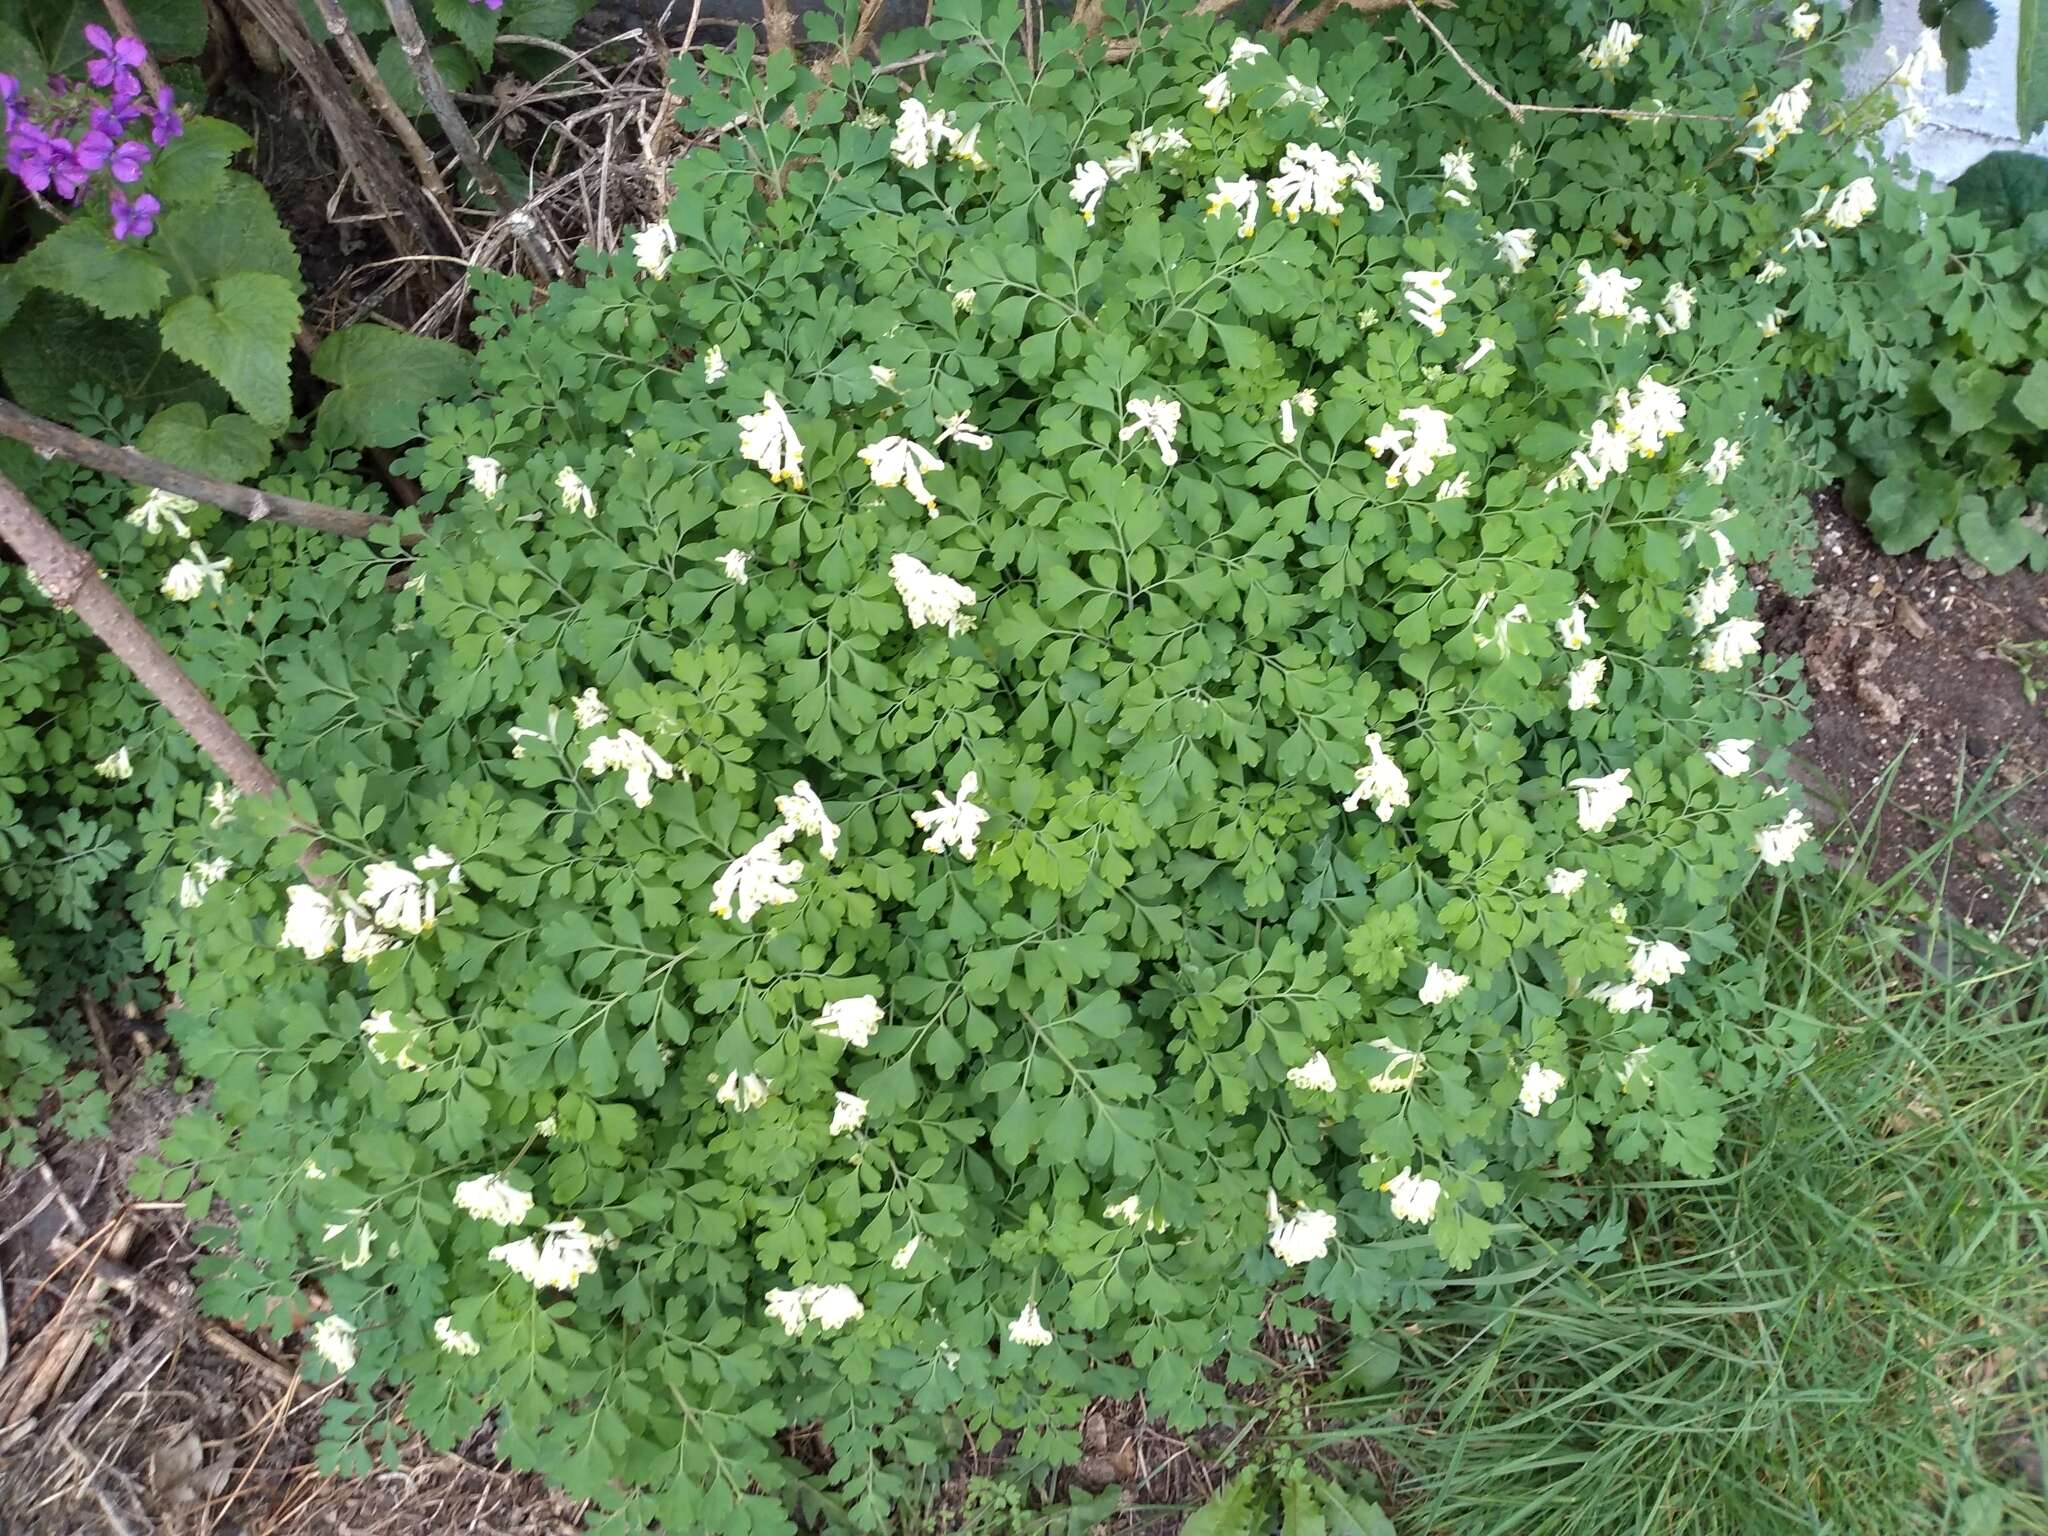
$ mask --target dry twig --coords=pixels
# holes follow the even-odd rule
[[[496,170],[490,165],[461,114],[435,64],[411,0],[384,0],[384,9],[393,26],[400,47],[429,108],[478,187],[498,206],[506,225],[542,275],[558,280],[565,278],[569,271],[548,231],[530,207],[518,205]]]
[[[347,20],[339,0],[313,0],[331,36],[337,44],[378,112],[400,141],[452,235],[458,233],[449,212],[453,202],[432,155],[407,114],[400,107]]]
[[[53,1251],[64,1257],[81,1256],[88,1274],[141,1304],[161,1318],[191,1328],[208,1344],[281,1387],[298,1381],[294,1371],[220,1325],[197,1317],[190,1298],[178,1296],[113,1260],[93,1256],[79,1245],[58,1237],[53,1243]]]
[[[191,472],[150,457],[133,448],[108,445],[32,415],[9,402],[0,399],[0,436],[20,441],[46,458],[52,456],[219,508],[252,521],[270,520],[337,534],[364,536],[389,522],[385,517],[233,485]]]

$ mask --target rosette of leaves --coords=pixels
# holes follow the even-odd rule
[[[1595,1217],[1598,1169],[1638,1158],[1706,1175],[1729,1101],[1771,1090],[1808,1046],[1797,1021],[1769,1014],[1730,920],[1798,720],[1775,666],[1703,672],[1685,606],[1710,571],[1782,548],[1801,471],[1767,409],[1784,379],[1756,269],[1848,151],[1817,134],[1793,138],[1761,172],[1728,152],[1758,100],[1835,66],[1748,14],[1640,7],[1645,43],[1618,79],[1585,68],[1582,29],[1497,2],[1449,15],[1458,49],[1512,98],[1687,110],[1699,119],[1503,114],[1413,20],[1343,21],[1238,67],[1229,108],[1203,105],[1233,32],[1175,14],[1119,65],[1066,29],[1025,57],[1010,9],[954,0],[888,57],[933,49],[924,73],[715,53],[677,67],[683,126],[709,141],[678,164],[666,275],[593,254],[574,288],[481,281],[479,398],[436,409],[404,464],[435,518],[395,594],[353,553],[289,573],[279,600],[330,625],[251,724],[292,799],[213,821],[193,784],[149,839],[167,867],[219,856],[234,866],[203,903],[153,922],[150,943],[183,1001],[178,1039],[215,1094],[143,1179],[236,1211],[232,1246],[207,1263],[209,1303],[254,1318],[316,1284],[355,1331],[354,1389],[329,1400],[329,1462],[355,1466],[409,1424],[444,1444],[496,1413],[500,1452],[596,1502],[608,1529],[885,1527],[911,1467],[1003,1430],[1023,1465],[1071,1462],[1089,1398],[1134,1393],[1175,1424],[1212,1421],[1268,1322],[1387,1316],[1471,1275],[1508,1289],[1531,1254],[1615,1238]],[[371,864],[448,855],[434,923],[361,962],[278,948],[300,834],[317,825],[325,890],[353,901]],[[1384,208],[1353,195],[1338,218],[1206,218],[1209,191],[1311,141],[1377,161]],[[517,1233],[461,1214],[455,1184],[490,1173],[534,1194],[522,1233],[574,1219],[614,1240],[573,1290],[537,1290],[489,1254]],[[709,910],[720,870],[762,838],[801,779],[840,826],[837,858],[800,839],[794,900],[739,924]],[[1598,485],[1558,481],[1592,424],[1647,373],[1684,393],[1679,438]],[[930,444],[963,412],[993,446],[946,445],[934,513],[870,476],[859,450],[888,435]],[[1578,314],[1579,262],[1696,294],[1683,329]],[[1420,404],[1450,412],[1454,460],[1396,487],[1366,440]],[[1692,958],[1649,1013],[1615,1014],[1591,990],[1627,974],[1631,933],[1679,939]],[[973,588],[975,626],[911,628],[888,572],[901,552]],[[974,859],[924,852],[912,816],[974,772],[989,819]],[[906,95],[976,131],[980,156],[905,168],[889,145]],[[801,491],[747,466],[737,420],[780,398],[805,449]],[[1337,1214],[1329,1252],[1291,1272],[1267,1249],[1268,1192]],[[1188,141],[1115,181],[1086,225],[1067,190],[1076,166],[1171,126]],[[1585,592],[1606,674],[1597,708],[1568,709],[1560,622]],[[850,1285],[864,1315],[794,1338],[765,1311],[769,1290]],[[1395,815],[1341,808],[1376,731],[1413,789]],[[638,806],[589,749],[625,728],[673,768]],[[1628,769],[1636,798],[1605,832],[1581,827],[1568,779]],[[1177,463],[1123,429],[1133,397],[1181,403]],[[873,994],[887,1015],[864,1048],[812,1027],[828,1002]],[[1408,319],[1402,273],[1451,270],[1442,338]],[[1443,1186],[1426,1223],[1397,1220],[1380,1185],[1409,1167]],[[824,1477],[785,1461],[777,1432],[816,1423],[832,1453]],[[1524,1068],[1540,1059],[1566,1081],[1540,1115],[1517,1107]],[[1393,1039],[1427,1058],[1406,1089],[1374,1090]],[[1757,776],[1717,773],[1704,746],[1754,740]],[[1446,1005],[1417,998],[1432,962],[1474,978]],[[1285,1074],[1320,1050],[1338,1091],[1302,1091]],[[1444,155],[1475,164],[1470,201],[1445,197]],[[1495,233],[1535,230],[1526,271],[1502,259]],[[1308,389],[1318,402],[1286,441],[1279,407]],[[865,1100],[864,1124],[832,1135],[838,1094]],[[1744,449],[1725,481],[1703,469],[1718,440]],[[1572,897],[1545,889],[1555,867],[1587,871]],[[1032,1306],[1054,1342],[1010,1336]]]

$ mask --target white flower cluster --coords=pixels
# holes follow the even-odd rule
[[[744,1114],[750,1112],[765,1103],[772,1092],[773,1082],[751,1073],[743,1075],[736,1070],[729,1073],[714,1095],[716,1102]]]
[[[1454,999],[1468,989],[1471,983],[1470,976],[1430,962],[1427,967],[1425,978],[1418,991],[1418,1000],[1426,1006],[1435,1006]]]
[[[795,884],[805,869],[802,860],[784,856],[783,850],[799,836],[816,837],[822,855],[829,862],[837,858],[840,830],[807,780],[798,780],[789,793],[776,797],[775,806],[782,819],[762,835],[752,846],[729,862],[715,883],[709,909],[714,916],[749,924],[762,908],[789,904],[797,899]]]
[[[899,552],[891,558],[890,577],[901,598],[913,629],[929,625],[943,628],[949,636],[957,637],[973,626],[974,616],[970,611],[978,599],[971,588],[931,569],[915,556]]]
[[[357,1331],[354,1325],[331,1312],[314,1324],[308,1337],[315,1352],[340,1375],[347,1375],[357,1363],[356,1337]]]
[[[937,517],[937,500],[923,478],[927,474],[943,471],[946,466],[937,455],[907,437],[891,434],[860,450],[859,457],[869,468],[871,482],[878,487],[889,488],[904,486],[932,517]]]
[[[231,558],[223,557],[217,561],[209,560],[201,546],[195,541],[188,543],[188,556],[175,563],[166,574],[160,586],[161,594],[175,601],[191,602],[209,588],[219,594],[224,588],[224,577],[234,564]]]
[[[1430,405],[1401,409],[1397,419],[1411,423],[1408,429],[1387,421],[1366,443],[1367,450],[1376,456],[1389,453],[1395,456],[1386,471],[1386,485],[1391,488],[1404,482],[1412,488],[1434,473],[1439,464],[1455,452],[1448,431],[1451,415]]]
[[[1008,1325],[1007,1335],[1011,1342],[1030,1348],[1042,1347],[1054,1343],[1054,1336],[1044,1324],[1037,1304],[1034,1300],[1027,1304],[1019,1316]]]
[[[216,857],[188,866],[182,874],[178,900],[182,908],[190,909],[202,904],[211,888],[227,875],[232,867],[229,860],[223,857]]]
[[[1333,1094],[1339,1089],[1333,1070],[1325,1054],[1318,1050],[1302,1065],[1286,1070],[1286,1081],[1300,1091]]]
[[[1274,1255],[1293,1268],[1323,1259],[1337,1230],[1338,1218],[1334,1212],[1298,1205],[1293,1215],[1283,1216],[1276,1191],[1269,1190],[1269,1246]]]
[[[1241,37],[1233,40],[1225,68],[1213,76],[1202,86],[1200,93],[1205,106],[1213,113],[1219,113],[1228,107],[1234,98],[1230,82],[1230,72],[1238,65],[1269,53],[1264,46]]]
[[[599,774],[622,770],[626,776],[625,788],[628,797],[636,807],[644,809],[651,804],[653,780],[668,781],[675,777],[675,768],[636,733],[623,728],[613,735],[597,738],[590,742],[582,765],[585,772]]]
[[[779,485],[786,482],[793,491],[804,490],[802,467],[804,448],[785,410],[772,390],[763,392],[761,411],[739,417],[741,456],[767,473],[770,481]]]
[[[935,791],[933,808],[911,812],[913,823],[927,834],[921,846],[925,852],[937,854],[956,848],[963,860],[971,862],[975,856],[979,831],[991,814],[970,799],[979,789],[978,772],[970,771],[963,776],[956,796],[949,798],[943,790]]]
[[[612,1235],[589,1233],[580,1217],[563,1222],[548,1223],[539,1242],[531,1235],[490,1248],[488,1258],[501,1263],[537,1289],[575,1290],[583,1277],[597,1272],[597,1252],[617,1245]]]
[[[808,1285],[795,1289],[775,1289],[767,1292],[766,1309],[770,1318],[781,1325],[789,1337],[800,1337],[813,1321],[825,1332],[834,1332],[865,1315],[863,1304],[851,1287],[843,1284]]]
[[[1390,1059],[1385,1067],[1368,1080],[1368,1085],[1373,1091],[1383,1093],[1404,1092],[1412,1088],[1417,1078],[1426,1068],[1426,1058],[1422,1052],[1397,1045],[1392,1039],[1382,1037],[1369,1042],[1373,1047],[1388,1053]]]
[[[878,998],[873,994],[837,1000],[826,1005],[812,1026],[822,1034],[839,1039],[856,1048],[863,1048],[868,1045],[884,1017],[884,1010]]]
[[[1783,143],[1799,132],[1811,103],[1812,80],[1808,78],[1775,97],[1749,121],[1748,128],[1757,141],[1737,146],[1736,153],[1757,162],[1770,158]]]
[[[473,1334],[456,1327],[452,1316],[437,1317],[434,1327],[434,1335],[439,1345],[445,1352],[461,1356],[472,1357],[480,1353],[480,1344]]]
[[[524,1222],[534,1203],[530,1192],[519,1188],[501,1175],[492,1174],[470,1178],[457,1185],[454,1198],[456,1206],[474,1219],[504,1226],[516,1226]]]
[[[198,503],[156,488],[125,516],[125,522],[142,530],[146,537],[154,538],[165,531],[183,539],[190,539],[190,531],[183,519],[197,513]]]
[[[678,248],[678,234],[664,216],[660,221],[637,231],[632,238],[632,248],[637,267],[643,274],[657,281],[665,277]]]
[[[1185,134],[1176,127],[1156,128],[1148,126],[1129,138],[1123,154],[1110,157],[1106,162],[1090,159],[1075,165],[1067,195],[1077,205],[1085,224],[1093,224],[1098,206],[1109,186],[1140,170],[1147,158],[1180,151],[1190,147]]]
[[[1368,733],[1365,740],[1369,761],[1355,770],[1356,786],[1343,803],[1346,812],[1354,812],[1367,800],[1373,801],[1375,814],[1382,823],[1391,820],[1394,810],[1410,805],[1409,782],[1397,764],[1383,750],[1380,732]]]
[[[1451,268],[1419,269],[1402,273],[1404,302],[1409,306],[1410,318],[1437,338],[1445,335],[1447,328],[1442,316],[1446,307],[1457,296],[1455,291],[1446,286]]]
[[[1524,1113],[1533,1117],[1540,1115],[1542,1108],[1554,1102],[1566,1080],[1564,1074],[1532,1061],[1526,1069],[1519,1088],[1518,1101]]]
[[[1119,431],[1119,441],[1127,442],[1142,432],[1150,435],[1165,466],[1170,468],[1178,462],[1179,455],[1174,443],[1179,427],[1182,407],[1179,402],[1165,398],[1132,398],[1127,402],[1126,409],[1131,419]]]
[[[953,159],[977,169],[987,169],[987,162],[977,150],[978,125],[963,132],[953,121],[950,112],[931,110],[915,97],[907,97],[900,107],[890,147],[892,157],[906,169],[923,169],[944,150]]]
[[[1381,1185],[1382,1191],[1390,1194],[1390,1212],[1397,1220],[1426,1225],[1433,1220],[1442,1192],[1442,1186],[1438,1180],[1418,1176],[1407,1166]]]
[[[439,894],[462,889],[461,865],[437,847],[413,858],[411,870],[389,861],[364,866],[364,884],[359,896],[332,895],[311,884],[294,885],[287,890],[288,908],[279,947],[297,949],[310,960],[329,955],[340,941],[345,961],[355,962],[394,947],[401,937],[417,937],[431,930],[437,920]]]
[[[1612,73],[1626,67],[1643,37],[1625,22],[1617,20],[1612,22],[1598,42],[1583,49],[1580,56],[1588,67],[1606,73]]]

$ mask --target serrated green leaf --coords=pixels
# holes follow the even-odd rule
[[[290,282],[269,273],[243,272],[223,279],[208,293],[181,299],[165,312],[159,324],[166,349],[207,371],[248,414],[265,423],[281,423],[290,416],[290,357],[300,318],[299,300]]]
[[[475,372],[472,355],[451,344],[373,324],[361,324],[332,334],[316,349],[311,366],[316,376],[336,386],[321,404],[318,423],[324,437],[358,446],[396,447],[418,436],[421,412],[427,404],[467,392]]]
[[[196,206],[213,200],[228,183],[225,174],[231,157],[254,144],[247,134],[231,123],[208,117],[186,117],[184,132],[157,153],[147,169],[145,185],[169,210]]]
[[[296,293],[300,284],[300,260],[262,185],[242,173],[229,171],[216,195],[206,203],[184,206],[166,205],[149,248],[170,269],[174,300],[205,292],[231,273],[264,272],[285,279]]]
[[[458,40],[480,69],[487,69],[491,63],[500,24],[498,15],[481,4],[471,4],[469,0],[433,0],[432,8],[435,20]]]
[[[170,292],[170,273],[136,241],[116,241],[98,222],[80,219],[53,231],[28,252],[14,269],[28,283],[79,299],[110,319],[140,319],[155,315]]]
[[[146,321],[107,319],[73,299],[41,289],[25,296],[0,345],[0,375],[14,400],[26,410],[55,419],[69,419],[74,407],[74,391],[80,384],[95,384],[117,392],[131,408],[149,412],[186,399],[216,411],[227,405],[225,394],[203,371],[165,356],[155,327]]]
[[[240,484],[255,479],[268,465],[272,455],[272,434],[244,415],[228,413],[210,418],[199,405],[187,402],[165,408],[148,422],[136,443],[148,455],[202,474]]]

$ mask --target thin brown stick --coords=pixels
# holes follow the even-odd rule
[[[1649,111],[1591,106],[1561,106],[1513,102],[1474,68],[1414,0],[1401,0],[1468,77],[1517,122],[1530,113],[1607,116],[1631,121],[1686,120],[1731,123],[1737,120],[1725,115],[1654,110]],[[1346,0],[1355,5],[1357,0]]]
[[[110,445],[32,415],[0,399],[0,435],[23,443],[45,457],[60,457],[83,466],[219,508],[252,521],[272,521],[360,538],[389,523],[388,517],[233,485],[148,457],[135,448]]]
[[[103,0],[103,8],[118,35],[145,42],[123,0]],[[154,104],[167,84],[156,65],[153,55],[144,59],[139,72]]]
[[[496,204],[506,224],[541,274],[559,280],[569,274],[552,238],[532,212],[516,203],[496,169],[490,165],[460,112],[431,57],[428,44],[411,0],[383,0],[384,8],[425,101],[476,184]]]
[[[260,798],[282,794],[282,786],[253,748],[104,581],[89,554],[65,538],[4,476],[0,476],[0,541],[14,548],[56,608],[73,610],[171,714],[238,790]]]
[[[309,32],[294,0],[241,0],[242,6],[252,14],[310,94],[340,154],[360,180],[365,200],[386,228],[396,250],[448,251],[453,247],[442,228],[442,217],[418,180],[408,173],[390,144],[351,93],[343,76]]]
[[[413,164],[429,197],[433,200],[452,234],[458,234],[449,211],[454,204],[432,155],[407,114],[400,107],[347,20],[338,0],[313,0],[328,31],[352,69],[377,112],[398,139]]]

